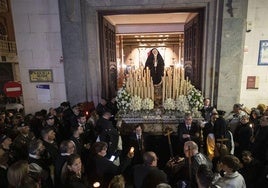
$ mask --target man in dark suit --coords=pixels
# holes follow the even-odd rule
[[[131,147],[134,147],[134,157],[132,161],[132,164],[139,164],[143,163],[143,155],[147,148],[147,143],[146,138],[147,140],[147,135],[144,133],[143,132],[142,128],[140,124],[139,124],[135,126],[135,128],[134,132],[130,135],[129,140],[129,142],[127,150],[128,152]]]
[[[176,179],[171,180],[174,181],[175,180],[177,187],[190,187],[194,188],[197,187],[196,177],[196,173],[200,165],[204,164],[205,165],[211,170],[212,169],[212,165],[211,161],[207,158],[207,156],[199,152],[199,149],[197,144],[193,141],[186,141],[183,147],[185,158],[179,158],[178,164],[177,162],[173,165],[178,165],[175,173],[170,176]],[[172,181],[172,184],[173,186],[173,182]]]
[[[29,164],[36,169],[39,169],[39,173],[38,173],[41,179],[41,187],[44,188],[49,188],[54,187],[53,184],[53,182],[51,176],[51,170],[50,165],[47,159],[46,149],[44,145],[42,140],[38,139],[33,139],[35,140],[30,141],[28,151],[29,152],[28,161]]]
[[[61,142],[59,150],[60,152],[57,157],[55,161],[55,170],[54,168],[55,175],[54,179],[55,183],[55,187],[57,186],[61,187],[63,182],[61,182],[61,175],[62,169],[69,156],[74,153],[75,153],[75,144],[70,140],[65,140]]]
[[[47,154],[48,152],[48,157],[47,162],[50,164],[48,165],[54,164],[55,161],[57,156],[58,156],[58,144],[55,139],[56,135],[52,127],[46,127],[42,129],[41,134],[42,140],[44,145],[46,149]]]
[[[178,128],[178,133],[180,148],[181,149],[180,154],[183,154],[183,150],[182,149],[186,141],[193,141],[199,145],[200,145],[200,126],[195,123],[193,123],[193,119],[191,114],[190,113],[186,113],[184,119],[184,123],[180,124]]]
[[[111,114],[109,111],[105,111],[101,118],[97,121],[96,126],[96,130],[98,135],[99,141],[103,141],[107,143],[108,145],[107,156],[105,157],[109,158],[116,153],[116,155],[119,155],[117,150],[118,148],[119,134],[116,128],[115,128],[110,120],[111,116]]]
[[[214,108],[212,107],[210,103],[210,99],[209,98],[205,98],[203,101],[204,105],[202,109],[200,110],[201,112],[202,117],[208,122],[210,119],[210,117]]]
[[[157,163],[158,159],[155,153],[150,151],[149,152],[145,152],[143,156],[144,163],[142,164],[135,165],[133,168],[133,180],[135,188],[142,188],[157,187],[155,186],[161,183],[167,183],[167,176],[165,172],[159,169],[158,170]]]

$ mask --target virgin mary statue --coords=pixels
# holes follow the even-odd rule
[[[150,51],[145,64],[145,70],[148,66],[149,71],[150,69],[150,74],[152,78],[154,86],[154,92],[155,104],[156,106],[160,106],[162,99],[162,77],[164,74],[164,65],[165,67],[164,61],[161,55],[157,49],[155,48],[154,48],[151,50]]]
[[[150,51],[145,64],[145,68],[148,67],[150,71],[151,76],[153,81],[154,86],[155,85],[160,83],[163,75],[164,75],[164,61],[161,55],[156,48],[154,48],[151,50]]]

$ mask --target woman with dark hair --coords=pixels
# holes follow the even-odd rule
[[[62,182],[65,184],[64,187],[69,188],[86,188],[87,186],[87,184],[84,177],[83,178],[82,169],[82,164],[80,156],[77,154],[71,154],[68,158],[63,168],[62,173]]]
[[[150,74],[153,80],[153,84],[155,85],[160,83],[163,75],[164,75],[164,61],[161,55],[157,49],[155,48],[154,48],[150,51],[145,64],[145,68],[148,67],[150,71]]]
[[[222,160],[218,167],[220,169],[218,169],[219,171],[222,170],[224,171],[224,175],[222,178],[219,174],[218,177],[218,178],[215,183],[215,184],[221,187],[240,188],[246,188],[246,186],[245,181],[243,177],[238,171],[242,166],[238,158],[232,155],[226,155]]]
[[[253,135],[251,139],[251,142],[254,142],[256,134],[259,130],[260,126],[260,122],[261,114],[259,110],[255,108],[254,107],[251,111],[249,120],[252,127],[253,133]]]

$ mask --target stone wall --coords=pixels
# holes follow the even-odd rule
[[[66,101],[65,83],[64,78],[63,63],[61,60],[62,54],[62,50],[59,15],[58,2],[54,0],[12,0],[11,2],[17,48],[20,73],[20,78],[22,83],[24,104],[26,113],[33,113],[41,109],[47,109],[50,107],[58,107],[62,101]],[[53,73],[53,82],[30,82],[29,75],[29,69],[52,69]],[[40,84],[50,85],[49,96],[50,100],[45,103],[41,102],[38,98],[38,94],[36,86]]]
[[[268,1],[262,0],[249,0],[248,7],[248,13],[246,27],[247,25],[247,30],[245,38],[244,55],[241,84],[240,102],[244,104],[249,108],[254,107],[261,103],[268,105],[268,99],[267,95],[268,87],[268,65],[258,65],[259,45],[260,40],[268,40],[268,29],[266,20],[268,7]],[[246,89],[247,81],[247,76],[258,76],[258,84],[256,84],[257,88],[255,89]]]
[[[223,13],[222,26],[221,47],[220,45],[221,51],[219,59],[219,74],[218,97],[218,108],[227,111],[231,111],[234,103],[239,103],[240,101],[241,78],[243,63],[243,53],[244,41],[246,25],[247,1],[232,0],[230,6],[227,6],[227,0],[226,0]]]

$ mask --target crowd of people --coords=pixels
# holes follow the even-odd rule
[[[119,188],[129,187],[142,188],[158,188],[173,187],[178,188],[189,187],[193,188],[198,187],[235,187],[239,188],[248,187],[267,187],[268,174],[268,107],[262,104],[249,110],[239,104],[234,104],[232,112],[228,114],[211,106],[209,98],[204,100],[204,106],[200,111],[204,119],[202,123],[196,122],[190,113],[186,113],[183,123],[178,123],[178,130],[175,134],[178,148],[173,148],[178,155],[165,162],[164,166],[159,167],[159,163],[164,161],[160,157],[163,150],[155,150],[150,147],[150,138],[148,133],[144,132],[141,124],[137,124],[132,133],[123,139],[115,118],[118,110],[114,98],[110,102],[103,99],[93,110],[85,112],[82,103],[72,106],[67,102],[60,103],[60,107],[40,110],[33,115],[29,114],[25,115],[19,113],[15,114],[3,111],[0,116],[0,173],[1,187],[32,188],[51,188],[55,187],[80,188],[88,187]]]

